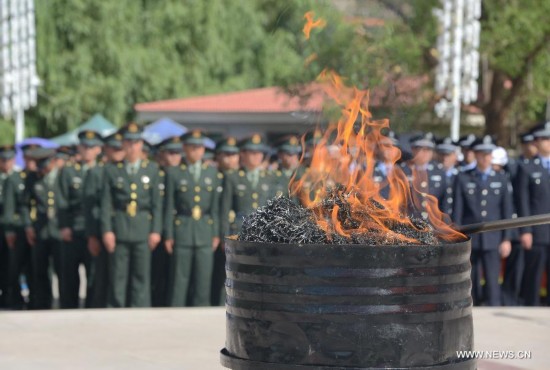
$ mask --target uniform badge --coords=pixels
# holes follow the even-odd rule
[[[195,220],[199,220],[202,216],[202,211],[200,207],[200,206],[197,205],[193,207],[192,212],[192,218]]]
[[[25,185],[21,183],[21,185],[20,183],[18,187],[19,189],[20,190],[24,190],[25,189]]]
[[[180,180],[180,185],[182,186],[186,186],[188,183],[188,181],[184,179],[182,180]]]
[[[126,210],[128,216],[132,217],[132,218],[136,216],[137,212],[137,203],[136,201],[132,201],[127,205]]]
[[[212,179],[208,177],[207,177],[204,179],[205,183],[205,184],[210,185],[212,184]]]
[[[35,188],[34,186],[36,192],[40,192],[44,190],[44,188],[42,184],[35,184]]]
[[[141,179],[142,183],[145,184],[149,184],[150,180],[151,179],[147,176],[143,176]]]
[[[269,189],[269,185],[265,184],[261,184],[263,185],[261,187],[263,191],[268,191]]]
[[[242,184],[238,184],[237,186],[237,190],[242,191],[246,190],[246,185]]]

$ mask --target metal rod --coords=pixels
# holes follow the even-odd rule
[[[481,223],[459,226],[457,230],[465,234],[472,234],[484,232],[501,230],[520,227],[533,226],[543,224],[550,224],[550,214],[541,214],[539,215],[528,216],[522,217]]]

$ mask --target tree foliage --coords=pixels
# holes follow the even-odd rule
[[[120,0],[114,1],[50,0],[46,2],[36,2],[38,71],[42,82],[39,91],[39,106],[27,113],[27,121],[37,128],[33,133],[47,136],[64,132],[74,127],[98,111],[117,124],[132,118],[132,106],[138,102],[245,89],[264,86],[283,85],[309,78],[316,72],[314,68],[304,73],[303,56],[309,52],[300,31],[303,24],[302,13],[313,7],[320,9],[320,13],[330,14],[328,3],[308,0],[285,3],[271,0],[255,1],[192,0],[183,2],[179,0]],[[327,43],[321,57],[331,61],[333,65],[342,68],[348,65],[346,54],[339,52],[335,55],[332,45]],[[335,31],[335,42],[344,42],[346,37]],[[351,40],[337,48],[342,50]],[[339,25],[333,23],[332,27],[339,30]]]
[[[27,133],[48,136],[63,133],[99,112],[118,125],[132,118],[134,103],[270,86],[287,86],[312,80],[325,68],[331,68],[359,88],[370,88],[384,84],[391,90],[393,82],[402,76],[432,74],[437,61],[433,52],[438,28],[430,10],[440,3],[436,0],[359,0],[353,14],[335,11],[335,0],[251,0],[235,1],[213,0],[95,0],[49,0],[36,2],[38,72],[42,82],[39,91],[39,105],[26,113]],[[486,116],[488,132],[497,133],[511,116],[530,122],[540,117],[550,91],[548,68],[550,61],[550,24],[545,18],[550,11],[550,2],[543,0],[483,0],[483,8],[481,53],[488,62],[488,73],[484,73],[482,85],[487,87],[478,104]],[[409,120],[411,124],[424,112],[431,112],[434,95],[431,85],[426,86],[425,104],[417,109],[397,112],[398,120]],[[308,41],[301,32],[304,22],[303,14],[310,9],[328,23],[324,29],[314,29]],[[384,19],[383,26],[371,27],[361,22],[367,17]]]

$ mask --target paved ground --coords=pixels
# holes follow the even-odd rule
[[[182,309],[87,310],[61,311],[0,312],[0,369],[118,369],[157,369],[202,370],[221,369],[219,362],[219,350],[224,346],[225,334],[225,312],[223,308]],[[531,360],[481,360],[478,368],[487,370],[498,369],[550,369],[550,308],[531,309],[527,308],[474,308],[475,350],[494,351],[512,351],[517,356],[520,351],[531,351]]]

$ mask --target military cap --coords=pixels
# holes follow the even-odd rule
[[[15,147],[12,145],[3,145],[5,146],[0,146],[0,158],[3,159],[10,159],[14,158],[16,153],[15,151]]]
[[[205,141],[206,137],[202,131],[197,129],[196,129],[186,133],[181,136],[181,141],[185,144],[190,145],[194,145],[205,146]]]
[[[49,163],[52,158],[56,155],[56,149],[50,148],[45,148],[39,147],[31,149],[27,152],[27,157],[35,160],[38,168],[41,169],[45,168]]]
[[[134,122],[130,122],[125,126],[121,129],[122,139],[125,140],[143,140],[142,134],[143,130],[141,126]]]
[[[450,137],[446,137],[437,144],[435,148],[437,152],[445,154],[449,154],[455,152],[456,152],[459,147],[458,146]]]
[[[40,145],[33,143],[26,143],[28,144],[21,145],[21,147],[20,148],[23,153],[24,156],[28,156],[28,152],[31,150],[42,147]]]
[[[398,136],[395,132],[390,130],[390,131],[387,132],[382,134],[382,136],[380,138],[380,142],[383,144],[387,143],[395,146],[399,146],[399,141]]]
[[[531,132],[527,132],[520,135],[520,139],[521,143],[529,143],[534,141],[534,137],[532,133]]]
[[[497,146],[494,140],[490,135],[486,135],[482,137],[477,139],[474,142],[471,147],[473,151],[476,151],[491,152],[498,147]]]
[[[78,133],[78,136],[80,144],[87,147],[102,146],[103,144],[102,139],[101,141],[101,136],[98,132],[91,130],[83,130]]]
[[[292,135],[285,138],[277,144],[277,151],[292,154],[300,154],[302,150],[302,148],[301,144],[299,140],[296,136]]]
[[[60,147],[56,149],[55,157],[58,158],[67,159],[70,157],[75,155],[76,153],[75,149],[73,147],[69,146],[60,146]]]
[[[306,146],[314,146],[318,144],[321,140],[323,138],[323,134],[321,130],[320,129],[316,129],[308,132],[304,135],[304,139]]]
[[[423,147],[433,149],[435,148],[435,139],[433,134],[429,132],[424,134],[423,134],[412,137],[410,140],[411,147]]]
[[[121,149],[122,147],[122,141],[123,137],[121,132],[118,131],[116,132],[103,138],[103,141],[105,145],[110,147],[112,148]]]
[[[533,128],[532,133],[535,139],[536,138],[550,138],[550,121],[545,123],[544,123]]]
[[[459,146],[463,148],[467,148],[469,149],[476,139],[476,136],[473,134],[467,134],[469,135],[462,136],[459,140]]]
[[[173,136],[175,137],[170,137],[162,141],[156,146],[157,150],[161,151],[165,151],[181,153],[183,150],[182,141],[180,136]]]
[[[240,150],[257,151],[266,153],[270,150],[263,137],[259,134],[255,134],[251,136],[242,140],[239,144]]]
[[[237,145],[237,140],[233,137],[229,137],[224,139],[223,139],[216,144],[216,153],[231,153],[235,154],[239,153],[239,148]]]

